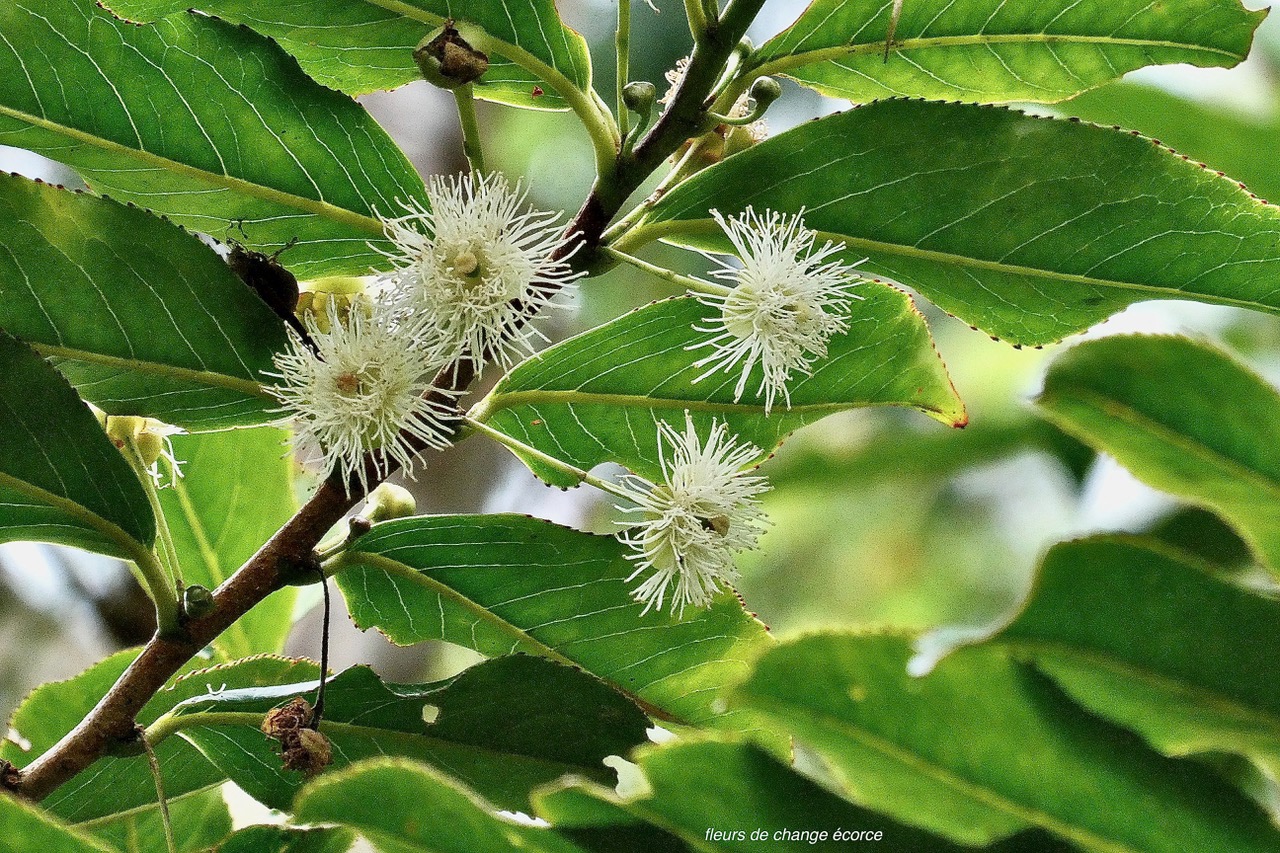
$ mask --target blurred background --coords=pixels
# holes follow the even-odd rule
[[[1280,382],[1280,325],[1268,316],[1189,303],[1140,304],[1077,338],[1042,350],[1014,350],[921,303],[971,420],[966,430],[950,430],[917,413],[880,409],[835,415],[789,439],[764,469],[776,487],[765,499],[773,524],[757,550],[741,560],[746,604],[781,636],[823,625],[889,625],[918,631],[948,625],[979,629],[1002,620],[1025,593],[1040,553],[1057,540],[1099,530],[1152,530],[1228,567],[1245,562],[1244,546],[1210,515],[1181,506],[1137,483],[1111,460],[1098,457],[1036,417],[1030,404],[1047,363],[1063,348],[1088,337],[1135,331],[1175,332],[1221,341],[1274,382]],[[1232,71],[1172,67],[1149,69],[1046,111],[1137,129],[1238,179],[1263,198],[1280,197],[1280,15],[1262,24],[1252,58]],[[7,714],[34,684],[73,675],[116,648],[143,642],[151,633],[149,605],[126,569],[112,560],[56,547],[19,543],[0,546],[0,713]],[[427,461],[414,490],[420,512],[522,512],[589,529],[612,531],[612,509],[589,490],[560,491],[542,486],[499,446],[476,438]],[[525,181],[535,205],[572,214],[592,178],[590,148],[572,116],[479,105],[489,165]],[[422,83],[363,100],[425,175],[464,169],[452,96]],[[334,667],[369,662],[388,679],[404,681],[445,676],[470,662],[471,654],[436,643],[395,650],[377,635],[357,633],[340,611],[334,613]],[[669,286],[623,267],[589,282],[542,327],[556,340],[672,292]],[[680,2],[656,0],[660,13],[634,3],[632,74],[665,90],[664,72],[690,49]],[[604,0],[560,0],[561,13],[593,44],[598,89],[613,92],[613,4]],[[789,84],[767,116],[774,133],[810,118],[849,107]],[[71,186],[76,177],[42,158],[0,147],[0,168]],[[289,643],[290,654],[318,656],[318,592],[312,588],[300,601],[302,617]],[[772,0],[751,36],[758,43],[786,26],[802,8],[802,3]],[[707,268],[704,258],[660,245],[645,256],[692,272]]]

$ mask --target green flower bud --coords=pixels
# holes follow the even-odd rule
[[[183,430],[155,419],[132,416],[107,416],[105,430],[117,447],[124,448],[127,442],[132,441],[142,459],[145,467],[149,468],[168,452],[168,437],[184,432]]]
[[[369,494],[366,506],[359,516],[371,522],[380,522],[414,515],[416,511],[416,501],[412,494],[402,487],[387,483],[382,483]]]
[[[188,618],[197,619],[208,615],[215,610],[216,606],[212,592],[207,588],[197,583],[186,587],[183,592],[183,611]]]
[[[782,95],[782,87],[776,80],[770,77],[762,77],[753,82],[748,95],[756,102],[758,112],[762,113],[775,101]]]
[[[656,88],[652,83],[645,81],[634,81],[627,84],[623,90],[623,100],[626,107],[633,112],[646,116],[651,109],[656,98]]]

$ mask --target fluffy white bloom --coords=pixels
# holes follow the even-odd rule
[[[526,210],[526,193],[497,175],[477,176],[434,177],[428,184],[429,211],[415,204],[403,204],[407,214],[383,221],[385,232],[397,249],[389,255],[397,268],[391,278],[394,300],[405,323],[415,328],[417,336],[445,362],[468,358],[479,364],[490,356],[509,367],[515,353],[533,352],[529,337],[540,334],[530,328],[527,321],[549,304],[553,296],[577,277],[563,260],[553,260],[551,254],[560,243],[559,213]]]
[[[755,547],[765,519],[757,497],[769,488],[764,478],[741,470],[761,453],[751,444],[736,445],[725,424],[714,422],[705,445],[700,440],[688,412],[683,434],[665,422],[659,425],[659,449],[664,481],[656,485],[636,475],[627,475],[622,482],[623,491],[636,505],[619,509],[642,516],[639,522],[622,522],[629,527],[617,537],[635,551],[627,556],[638,564],[629,581],[649,570],[653,573],[634,590],[635,599],[645,604],[644,612],[662,608],[668,587],[675,583],[671,598],[672,613],[682,614],[686,605],[707,606],[716,592],[739,579],[732,555]]]
[[[394,322],[387,310],[350,311],[344,324],[334,304],[329,304],[328,333],[321,332],[311,316],[307,318],[308,330],[317,345],[319,357],[294,332],[289,350],[274,357],[280,383],[267,389],[278,400],[300,439],[320,446],[328,471],[339,471],[346,483],[354,476],[365,490],[370,485],[363,461],[366,451],[381,450],[375,466],[378,476],[386,476],[395,464],[410,473],[414,455],[424,447],[442,449],[450,445],[455,415],[449,407],[422,397],[441,362],[415,345],[408,329]]]
[[[788,382],[794,372],[807,374],[814,359],[825,357],[830,336],[847,331],[850,300],[860,298],[849,291],[861,281],[853,265],[827,259],[843,248],[830,242],[816,248],[816,233],[804,227],[801,215],[787,216],[771,210],[760,216],[750,207],[741,216],[726,219],[717,211],[711,212],[738,252],[741,267],[716,259],[722,268],[711,273],[736,285],[725,295],[696,294],[700,301],[721,311],[709,327],[694,328],[713,337],[689,348],[711,347],[713,352],[694,364],[709,367],[695,382],[719,371],[740,371],[734,400],[741,400],[751,370],[759,363],[764,375],[756,394],[764,394],[766,415],[780,392],[790,408]]]

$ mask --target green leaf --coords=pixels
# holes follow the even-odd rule
[[[610,789],[580,785],[547,789],[535,798],[539,814],[564,833],[561,824],[599,823],[602,809],[612,808],[678,835],[684,846],[675,849],[742,851],[804,851],[825,847],[866,846],[890,853],[945,853],[969,849],[851,804],[797,773],[761,749],[737,743],[705,739],[681,740],[663,747],[643,749],[636,758],[652,790],[650,794],[633,799],[618,799]],[[836,838],[836,831],[867,833]]]
[[[37,540],[66,544],[129,559],[148,549],[155,539],[156,527],[142,484],[92,414],[67,383],[49,364],[23,343],[0,330],[0,541]]]
[[[1247,194],[1236,184],[1139,136],[1078,123],[1033,117],[1001,108],[890,100],[807,123],[707,169],[667,194],[628,244],[655,238],[725,249],[727,245],[709,210],[732,215],[751,205],[793,213],[804,210],[806,225],[870,258],[864,267],[906,284],[970,324],[1016,344],[1047,344],[1086,328],[1135,302],[1156,298],[1188,299],[1280,313],[1280,293],[1272,283],[1280,273],[1280,211]]]
[[[1280,776],[1280,697],[1275,688],[1273,643],[1280,634],[1280,603],[1213,576],[1191,559],[1154,542],[1128,537],[1101,537],[1055,546],[1044,559],[1028,604],[1015,620],[993,640],[1027,658],[1085,707],[1141,734],[1163,753],[1176,756],[1213,752],[1235,753],[1248,757],[1275,777]]]
[[[551,785],[535,793],[534,800],[538,816],[552,824],[555,831],[585,850],[595,853],[640,853],[657,850],[667,853],[683,853],[706,848],[694,846],[676,834],[674,829],[647,822],[617,797],[612,789],[575,779],[569,778],[558,784]]]
[[[218,853],[260,853],[267,850],[273,853],[349,853],[355,837],[352,831],[344,827],[316,827],[302,828],[268,825],[249,826],[237,832],[218,848]]]
[[[961,432],[912,432],[903,430],[899,423],[886,423],[857,445],[802,444],[769,464],[769,483],[779,490],[789,486],[848,488],[852,483],[864,488],[876,484],[908,481],[920,485],[950,482],[958,473],[1036,450],[1051,454],[1081,478],[1095,456],[1090,449],[1041,419],[1021,415],[987,418],[971,423]]]
[[[777,407],[768,417],[753,393],[760,383],[761,368],[757,365],[741,403],[732,402],[738,374],[719,373],[696,382],[705,369],[694,365],[708,350],[689,349],[708,337],[693,327],[709,322],[715,310],[686,295],[639,308],[618,319],[563,342],[525,361],[505,376],[471,416],[539,450],[586,470],[610,460],[651,478],[661,476],[657,421],[666,421],[682,429],[686,409],[704,434],[713,419],[723,422],[744,441],[754,443],[766,457],[790,432],[830,414],[856,407],[890,405],[912,406],[951,426],[964,426],[966,416],[923,320],[908,296],[891,288],[869,284],[856,289],[862,299],[852,304],[849,332],[831,339],[827,358],[815,364],[813,377],[798,376],[790,386],[792,408]],[[577,481],[533,458],[523,459],[540,478],[557,485],[577,485]]]
[[[328,685],[320,731],[331,740],[335,767],[378,755],[402,755],[435,765],[504,808],[528,810],[528,791],[570,772],[611,784],[613,773],[602,762],[607,755],[624,753],[644,740],[648,721],[638,708],[602,683],[579,671],[534,657],[515,656],[482,663],[445,682],[417,685],[387,685],[366,667],[354,667],[334,677]],[[314,698],[316,667],[308,662],[259,658],[203,672],[197,677],[219,692],[194,694],[173,708],[168,726],[176,728],[245,791],[274,809],[287,809],[305,780],[300,772],[283,770],[276,745],[259,730],[263,715],[297,694]],[[239,688],[249,675],[253,687]],[[240,715],[230,720],[216,716],[231,713]]]
[[[1147,65],[1180,63],[1231,68],[1247,56],[1254,31],[1267,12],[1249,12],[1236,0],[1186,0],[1169,4],[1135,0],[1096,0],[1066,4],[1043,3],[1036,0],[962,0],[945,4],[903,2],[899,21],[893,26],[891,4],[849,0],[815,0],[792,26],[766,43],[749,59],[747,81],[763,74],[784,74],[829,96],[860,102],[901,95],[941,100],[1056,102]],[[892,37],[891,50],[886,54],[886,39]]]
[[[50,358],[86,398],[111,414],[145,415],[190,428],[221,428],[265,421],[274,402],[262,391],[263,372],[271,370],[273,353],[287,346],[283,324],[215,253],[193,236],[141,210],[10,175],[0,176],[0,216],[7,225],[0,237],[0,324]]]
[[[0,795],[0,837],[7,853],[48,853],[53,850],[59,853],[111,853],[111,848],[89,836],[61,823],[49,814],[35,805],[11,796]]]
[[[1280,116],[1264,111],[1245,113],[1226,104],[1203,104],[1151,86],[1118,82],[1084,94],[1061,107],[1063,111],[1100,124],[1136,127],[1182,153],[1222,171],[1245,184],[1253,191],[1267,199],[1280,198],[1280,174],[1272,167],[1280,153]]]
[[[546,109],[566,107],[565,95],[579,97],[591,87],[590,61],[585,39],[561,23],[554,0],[404,0],[353,0],[340,4],[326,4],[321,13],[311,0],[198,0],[194,8],[269,35],[298,60],[304,71],[324,85],[354,95],[394,88],[422,78],[412,56],[419,42],[450,18],[472,46],[489,54],[490,66],[474,87],[477,97],[518,106]],[[112,0],[106,5],[127,18],[147,22],[188,9],[192,0]],[[540,97],[531,94],[537,83],[551,84]]]
[[[31,745],[25,752],[10,740],[0,741],[0,757],[20,767],[47,751],[87,715],[137,655],[137,650],[123,650],[67,681],[43,684],[28,696],[13,715],[9,726]],[[42,806],[61,818],[78,822],[126,814],[154,807],[156,799],[154,782],[145,756],[103,757],[44,799]],[[175,737],[156,746],[167,795],[173,798],[217,784],[225,778],[190,745]],[[163,691],[139,714],[139,724],[150,724],[166,706],[168,691]]]
[[[184,581],[214,589],[224,581],[291,517],[296,504],[289,476],[290,461],[284,455],[285,432],[273,429],[256,429],[173,437],[174,456],[182,462],[183,477],[158,493],[181,564]],[[291,586],[271,594],[212,642],[224,659],[232,660],[263,652],[280,652],[291,628],[296,589]]]
[[[750,716],[722,716],[715,706],[720,690],[741,677],[756,654],[769,645],[765,627],[744,610],[734,593],[722,593],[707,610],[693,612],[681,620],[663,610],[640,616],[642,606],[631,599],[628,580],[635,568],[615,538],[586,534],[524,515],[417,517],[380,524],[349,546],[336,579],[355,623],[362,628],[376,626],[401,645],[433,639],[456,643],[490,656],[526,652],[581,667],[637,700],[653,717],[691,725],[750,728]]]
[[[1153,753],[1135,736],[1100,720],[1067,701],[1043,676],[1019,666],[997,648],[969,648],[950,656],[929,675],[919,679],[906,674],[911,648],[905,639],[889,636],[815,635],[778,647],[765,655],[733,700],[762,714],[821,754],[856,802],[964,843],[985,844],[1036,825],[1086,849],[1116,853],[1201,850],[1263,851],[1276,849],[1280,835],[1264,814],[1215,773],[1194,762],[1178,761]]]
[[[514,850],[532,853],[580,853],[581,849],[551,831],[517,823],[494,813],[494,807],[432,768],[406,760],[373,759],[314,780],[299,796],[295,817],[298,821],[336,823],[352,827],[384,853],[467,853]]]
[[[1185,338],[1162,336],[1118,336],[1080,344],[1059,357],[1051,367],[1037,403],[1045,415],[1067,431],[1117,459],[1144,482],[1216,512],[1233,524],[1270,570],[1280,575],[1280,426],[1280,396],[1273,387],[1222,352]]]
[[[182,853],[196,853],[210,850],[232,832],[232,819],[219,787],[178,798],[169,798],[168,804],[177,852]],[[116,849],[130,853],[169,853],[158,804],[153,807],[82,825],[96,837]]]
[[[314,827],[302,828],[268,825],[249,826],[236,833],[218,848],[218,853],[257,853],[267,850],[277,853],[348,853],[355,840],[354,832],[344,827]]]
[[[374,248],[391,249],[373,212],[399,212],[398,201],[424,201],[425,189],[409,162],[370,116],[352,100],[312,82],[284,52],[251,31],[202,16],[179,14],[143,28],[131,25],[82,0],[46,0],[38,7],[12,3],[0,4],[0,80],[0,143],[31,149],[74,167],[94,189],[168,216],[181,225],[224,239],[237,239],[264,248],[299,239],[284,260],[301,278],[342,273],[363,274],[386,259]]]

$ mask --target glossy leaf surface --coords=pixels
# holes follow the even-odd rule
[[[1042,3],[1035,0],[962,0],[945,4],[903,2],[895,25],[891,3],[872,4],[863,0],[815,0],[792,26],[764,44],[750,60],[755,74],[783,73],[827,95],[862,102],[893,96],[984,102],[1057,102],[1146,65],[1180,63],[1202,66],[1234,66],[1248,54],[1253,32],[1266,13],[1248,11],[1236,0],[1185,0],[1167,5],[1142,0],[1088,0],[1067,4]],[[893,40],[886,55],[886,38]]]
[[[687,296],[649,305],[549,349],[522,363],[503,379],[473,416],[541,451],[586,470],[606,461],[616,462],[650,478],[660,477],[658,422],[665,421],[683,432],[686,410],[692,414],[700,435],[706,435],[713,420],[726,423],[740,441],[753,443],[767,456],[789,433],[824,416],[852,408],[889,405],[911,406],[951,426],[962,426],[968,418],[936,352],[923,319],[906,294],[869,282],[855,291],[864,298],[852,303],[849,332],[830,340],[827,358],[815,363],[813,376],[796,375],[790,385],[791,409],[779,402],[768,416],[755,392],[760,384],[761,368],[757,366],[740,402],[733,402],[738,371],[699,378],[706,370],[694,364],[710,350],[694,348],[709,336],[694,329],[709,322],[716,311]],[[529,456],[524,460],[542,479],[557,485],[576,485],[576,481]]]
[[[274,353],[287,346],[283,324],[216,254],[195,237],[136,208],[11,176],[0,176],[0,215],[7,224],[0,237],[0,325],[52,359],[84,397],[111,414],[147,416],[192,429],[222,428],[266,421],[275,402],[261,390]]]
[[[1280,234],[1280,210],[1249,195],[1235,183],[1138,136],[1079,123],[1034,117],[1000,108],[891,99],[805,124],[705,170],[664,196],[634,241],[657,238],[723,248],[724,238],[708,211],[732,215],[750,206],[804,214],[807,226],[846,244],[851,254],[869,259],[862,269],[885,275],[916,289],[940,307],[984,331],[1015,344],[1047,344],[1087,328],[1132,303],[1150,299],[1186,299],[1280,313],[1280,259],[1274,249]]]
[[[400,211],[398,201],[423,200],[426,191],[409,162],[370,116],[353,101],[312,81],[279,48],[249,30],[201,16],[178,14],[143,28],[125,23],[93,4],[70,0],[44,0],[38,8],[18,3],[0,5],[0,80],[0,143],[26,148],[72,166],[96,190],[160,213],[191,229],[267,249],[299,240],[282,259],[299,276],[365,272],[386,260],[369,243],[387,249],[375,211],[388,215]]]

